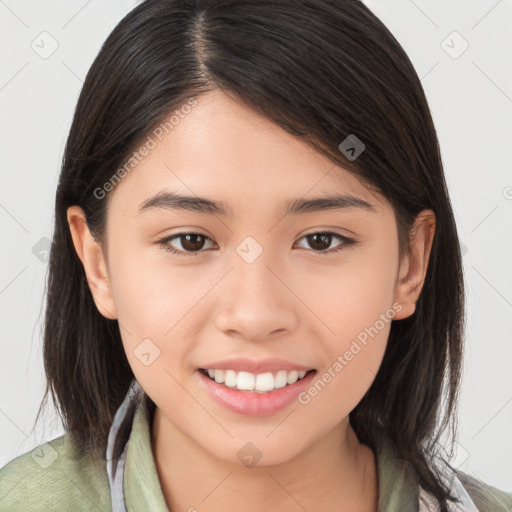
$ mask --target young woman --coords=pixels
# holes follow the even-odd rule
[[[44,349],[48,389],[61,414],[67,433],[11,461],[0,472],[0,510],[299,511],[511,511],[512,496],[452,468],[440,436],[449,429],[453,443],[463,347],[464,295],[460,248],[432,120],[420,82],[403,49],[378,19],[358,0],[147,0],[130,12],[110,34],[86,77],[67,142],[56,199],[55,230],[50,259]]]

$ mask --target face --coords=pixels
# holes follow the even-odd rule
[[[107,317],[118,319],[126,355],[138,381],[156,404],[169,429],[192,440],[215,457],[236,462],[250,441],[269,464],[286,461],[326,438],[330,432],[346,428],[350,411],[356,406],[370,386],[381,364],[392,320],[403,318],[413,311],[407,304],[415,289],[407,283],[423,273],[424,268],[398,259],[398,236],[393,209],[384,197],[372,193],[354,176],[285,131],[217,90],[198,97],[195,106],[157,143],[109,195],[106,260],[84,257],[94,251],[93,241],[83,239],[79,253],[87,270],[91,289],[99,310]],[[352,207],[339,200],[336,207],[319,209],[320,202],[285,213],[292,204],[337,196],[352,197]],[[224,208],[191,208],[192,201],[162,199],[164,193],[208,199]],[[73,235],[77,248],[79,237],[76,228]]]

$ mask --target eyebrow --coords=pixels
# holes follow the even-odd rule
[[[141,204],[139,208],[139,213],[155,208],[183,210],[202,214],[215,215],[232,218],[234,211],[224,203],[197,196],[187,196],[178,194],[173,192],[161,191]],[[347,195],[336,195],[334,196],[311,198],[307,199],[303,198],[287,201],[280,210],[282,216],[308,213],[332,210],[338,210],[358,208],[366,210],[370,212],[376,212],[375,206],[358,197]]]

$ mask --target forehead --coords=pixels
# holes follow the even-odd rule
[[[144,202],[163,190],[189,196],[211,197],[227,205],[231,213],[263,203],[267,206],[302,197],[331,195],[335,193],[354,196],[373,204],[385,202],[384,198],[371,193],[354,174],[336,165],[309,145],[220,91],[215,90],[198,97],[188,113],[180,115],[178,122],[158,137],[150,133],[151,148],[132,170],[125,175],[109,196],[109,210],[122,208],[124,215],[135,216]]]

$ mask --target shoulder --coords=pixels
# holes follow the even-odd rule
[[[29,512],[43,510],[63,510],[84,511],[88,510],[111,511],[110,492],[105,462],[87,455],[80,457],[68,433],[60,437],[38,446],[32,450],[17,457],[0,469],[0,511],[5,512]]]
[[[467,473],[457,471],[457,476],[474,503],[480,512],[512,512],[512,493],[502,490],[490,485]]]

